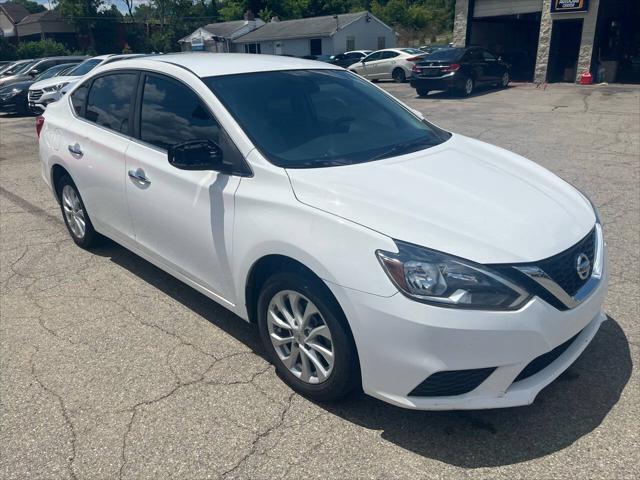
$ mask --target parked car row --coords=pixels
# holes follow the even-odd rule
[[[60,99],[66,90],[81,78],[96,67],[119,60],[140,56],[144,54],[109,54],[89,58],[82,56],[67,56],[20,60],[3,66],[0,70],[0,112],[13,112],[22,114],[43,112],[49,104]]]

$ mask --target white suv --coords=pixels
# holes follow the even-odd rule
[[[268,354],[291,388],[319,400],[338,399],[360,384],[366,393],[402,407],[422,409],[463,409],[505,407],[531,403],[539,391],[567,368],[589,344],[605,317],[602,306],[607,284],[606,251],[598,215],[586,197],[555,175],[518,155],[438,128],[382,90],[351,73],[330,64],[276,56],[236,54],[180,54],[118,62],[94,70],[62,100],[51,105],[37,122],[43,177],[55,195],[72,238],[82,248],[91,247],[101,234],[118,242],[247,320],[256,323]]]

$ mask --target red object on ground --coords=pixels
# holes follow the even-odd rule
[[[580,80],[580,84],[583,85],[591,85],[593,82],[593,78],[591,73],[590,72],[586,72],[581,75]]]
[[[36,132],[38,137],[40,137],[40,133],[44,125],[44,117],[42,116],[38,116],[36,119]]]

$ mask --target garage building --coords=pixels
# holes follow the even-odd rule
[[[454,32],[454,44],[459,46],[470,45],[479,45],[494,51],[512,65],[513,80],[544,82],[578,82],[583,73],[590,72],[594,81],[640,83],[640,1],[636,0],[456,0]]]

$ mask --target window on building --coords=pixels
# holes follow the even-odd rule
[[[94,80],[88,95],[85,118],[103,127],[122,133],[128,134],[130,110],[137,81],[137,73],[121,73],[101,76]]]
[[[347,36],[346,41],[346,51],[356,50],[355,49],[355,36]]]
[[[379,36],[377,40],[377,48],[378,50],[386,48],[386,37],[382,36]]]
[[[320,39],[311,39],[310,42],[310,54],[313,55],[322,55],[322,40]]]
[[[148,75],[145,81],[140,116],[140,139],[148,143],[166,149],[174,144],[192,140],[211,140],[215,142],[219,142],[219,127],[217,123],[195,93],[183,84],[165,77],[154,75]]]
[[[245,53],[261,54],[261,46],[258,42],[253,44],[246,44],[244,45],[244,49]]]

